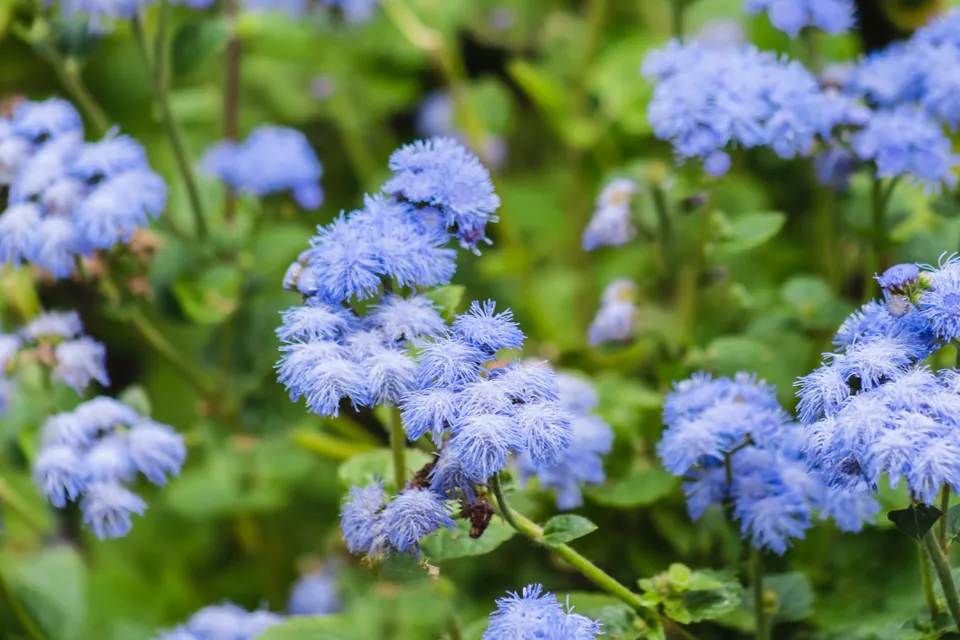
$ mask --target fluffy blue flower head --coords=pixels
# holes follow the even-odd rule
[[[224,603],[205,607],[199,610],[188,620],[186,624],[161,634],[154,640],[254,640],[262,635],[269,628],[283,622],[283,617],[268,611],[260,610],[251,612],[231,603]]]
[[[921,293],[917,306],[922,316],[929,322],[933,332],[939,337],[945,340],[950,340],[960,337],[960,260],[954,257],[950,257],[942,262],[939,268],[926,274],[929,280],[929,288]]]
[[[571,610],[560,603],[553,594],[543,592],[542,585],[532,584],[524,588],[521,593],[510,592],[507,597],[496,600],[497,609],[491,613],[489,625],[482,636],[483,640],[528,639],[557,640],[590,640],[603,633],[600,624],[577,614],[573,614]]]
[[[884,289],[896,291],[916,282],[920,272],[918,265],[911,263],[905,263],[891,266],[881,275],[875,277],[880,286]]]
[[[373,552],[380,543],[379,538],[383,535],[380,515],[385,505],[385,500],[382,482],[377,481],[363,487],[352,487],[341,509],[341,529],[343,537],[349,551],[355,554]]]
[[[601,299],[601,305],[588,330],[588,341],[590,345],[596,346],[606,342],[626,342],[633,338],[636,330],[638,310],[634,301],[638,289],[632,281],[620,279],[613,282],[605,289]]]
[[[773,26],[795,38],[804,27],[814,27],[829,33],[842,33],[854,27],[855,6],[853,0],[747,0],[744,9],[748,13],[757,13],[766,11]]]
[[[84,520],[100,539],[127,536],[132,526],[132,515],[143,515],[147,504],[123,484],[133,480],[139,471],[155,484],[163,485],[170,476],[179,474],[186,456],[184,439],[167,426],[142,418],[131,408],[113,399],[102,397],[80,404],[73,412],[51,416],[44,427],[43,444],[33,471],[37,485],[55,507],[63,508],[67,501],[79,500]]]
[[[434,207],[439,214],[445,227],[455,234],[464,248],[475,248],[479,242],[486,240],[485,226],[489,222],[496,222],[495,210],[500,206],[500,199],[494,192],[489,173],[474,154],[453,138],[437,137],[404,146],[391,156],[390,163],[393,176],[384,186],[384,191],[402,198],[416,205]]]
[[[323,203],[323,192],[319,182],[322,172],[322,167],[307,139],[302,133],[294,129],[269,125],[264,125],[255,129],[246,140],[239,144],[231,141],[222,141],[207,151],[202,162],[205,171],[220,178],[234,191],[250,193],[261,197],[275,192],[291,191],[296,201],[305,209],[316,209]]]
[[[340,611],[342,607],[337,584],[335,569],[325,569],[303,576],[294,586],[290,595],[287,610],[291,615],[306,616],[328,615]]]
[[[632,219],[631,200],[640,188],[633,180],[622,178],[612,181],[604,187],[597,200],[596,208],[590,221],[584,232],[582,242],[584,250],[590,251],[601,246],[620,246],[626,244],[636,236],[636,229]]]
[[[426,536],[442,527],[455,529],[456,525],[450,516],[450,505],[439,495],[426,489],[408,488],[393,498],[382,513],[382,526],[391,547],[398,552],[408,552],[416,556],[420,554],[419,542]]]

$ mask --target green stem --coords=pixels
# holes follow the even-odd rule
[[[0,594],[9,604],[11,609],[23,628],[31,639],[36,640],[45,640],[45,636],[41,630],[18,601],[7,583],[2,571],[0,571]]]
[[[674,276],[673,244],[674,244],[669,206],[665,192],[660,185],[656,185],[651,188],[651,193],[660,230],[660,239],[661,259],[664,281],[668,287]]]
[[[130,318],[132,324],[152,348],[167,361],[206,398],[210,399],[218,396],[218,391],[197,371],[197,367],[166,338],[141,311],[135,309]]]
[[[405,459],[406,447],[406,435],[402,423],[398,408],[394,407],[389,407],[389,420],[390,438],[394,465],[396,488],[397,492],[402,491],[406,483],[406,463]]]
[[[162,72],[164,67],[161,61],[152,61],[145,31],[138,15],[131,20],[133,33],[148,73],[155,100],[160,110],[161,120],[175,158],[177,166],[187,192],[195,222],[197,236],[201,241],[207,237],[207,225],[200,193],[183,139],[182,133],[170,107],[167,84]],[[161,37],[165,32],[165,25],[169,11],[161,9],[159,30]],[[161,51],[164,47],[158,47]]]
[[[768,624],[764,599],[763,574],[763,568],[762,555],[759,549],[753,547],[751,550],[751,565],[752,583],[756,624],[756,636],[757,640],[770,640],[770,630]]]
[[[674,38],[682,38],[684,29],[684,15],[686,0],[671,0],[671,27]]]
[[[934,592],[930,562],[928,555],[923,545],[918,545],[918,555],[921,577],[921,582],[924,595],[927,606],[931,619],[935,621],[939,615],[939,606]]]
[[[941,548],[944,554],[948,552],[947,529],[947,513],[950,507],[950,502],[951,490],[949,485],[944,485],[942,492],[940,508],[943,514],[940,519],[938,540]]]
[[[223,134],[225,139],[237,141],[239,134],[239,115],[241,99],[241,79],[242,43],[237,31],[237,19],[239,11],[239,0],[224,0],[226,19],[230,35],[227,45],[225,56],[225,75],[223,99]],[[235,217],[237,202],[236,195],[232,189],[226,188],[224,192],[223,216],[226,221],[230,221]]]
[[[947,557],[940,548],[932,528],[923,536],[923,543],[930,558],[943,590],[947,605],[956,626],[960,631],[960,600]]]
[[[64,87],[97,130],[100,135],[106,134],[110,128],[110,120],[102,108],[86,87],[82,79],[79,67],[75,61],[64,58],[56,48],[55,43],[48,43],[42,51]]]

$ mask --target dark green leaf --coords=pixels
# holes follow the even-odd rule
[[[769,575],[764,578],[763,585],[765,593],[772,591],[776,596],[776,607],[773,617],[774,621],[787,622],[796,622],[805,620],[811,616],[813,612],[814,593],[808,577],[800,572],[789,572],[789,573]],[[748,588],[743,594],[742,607],[752,614],[753,610],[753,603],[752,588]]]
[[[437,562],[471,556],[483,555],[495,549],[515,535],[515,530],[498,517],[494,517],[487,528],[479,538],[470,538],[470,523],[465,520],[458,521],[458,526],[455,530],[443,529],[425,539],[422,546],[425,553],[431,562]]]
[[[732,575],[723,573],[708,571],[696,571],[690,581],[691,590],[684,592],[681,597],[685,608],[689,613],[693,622],[716,618],[736,609],[740,606],[743,594],[743,587]]]
[[[229,38],[229,31],[225,22],[221,19],[211,18],[184,23],[177,31],[173,39],[171,51],[171,64],[173,73],[177,76],[182,76],[198,68],[224,50]]]
[[[634,610],[614,597],[598,593],[586,592],[573,592],[558,595],[562,601],[568,602],[576,613],[598,621],[603,624],[604,637],[633,640],[648,637],[643,635],[644,623]]]
[[[760,212],[740,216],[733,220],[730,224],[725,237],[719,247],[726,253],[737,253],[751,249],[761,245],[773,238],[783,226],[786,220],[785,214],[781,212]]]
[[[903,533],[919,542],[942,515],[941,511],[935,507],[923,504],[918,504],[905,509],[890,511],[887,515],[888,519]]]
[[[394,467],[391,449],[381,448],[375,450],[358,454],[342,463],[338,470],[338,476],[342,484],[346,488],[353,486],[363,486],[375,479],[383,480],[386,491],[391,492],[395,491]],[[407,477],[412,478],[413,474],[434,459],[431,455],[417,449],[407,449],[405,460],[407,469]]]
[[[946,530],[947,532],[947,538],[952,545],[960,535],[960,503],[948,509],[946,516],[947,520]]]
[[[584,536],[596,530],[597,526],[592,522],[586,518],[576,515],[567,514],[556,516],[552,518],[545,524],[544,529],[545,536],[543,541],[549,544],[556,544],[569,542],[576,539]]]
[[[132,385],[119,394],[118,399],[134,409],[141,415],[149,418],[152,414],[152,406],[145,389],[139,385]]]
[[[95,30],[90,28],[88,16],[75,15],[59,17],[52,22],[55,33],[55,45],[58,51],[66,58],[76,60],[87,58],[95,49],[101,38],[99,33]]]

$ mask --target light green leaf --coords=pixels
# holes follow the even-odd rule
[[[684,607],[690,615],[690,620],[694,622],[716,618],[736,609],[740,606],[743,595],[743,587],[732,575],[710,571],[698,571],[693,574],[690,583],[690,590],[683,593],[681,597]]]
[[[291,617],[284,622],[269,629],[257,638],[260,640],[359,640],[354,630],[354,625],[348,620],[340,616],[311,616]]]
[[[145,389],[139,385],[131,385],[118,395],[118,400],[136,410],[141,416],[150,417],[152,413],[152,405]]]
[[[548,544],[557,544],[569,542],[576,539],[584,536],[596,530],[597,526],[589,520],[581,516],[570,514],[565,514],[553,517],[544,525],[544,542]]]
[[[28,616],[42,629],[50,640],[71,640],[84,637],[84,629],[86,610],[86,566],[76,551],[68,546],[62,545],[45,549],[24,559],[7,556],[0,558],[0,570],[11,591],[12,597],[16,598]]]
[[[173,292],[185,315],[198,324],[218,324],[236,312],[241,284],[241,272],[233,265],[218,265],[197,275],[185,275],[173,283]]]
[[[465,520],[459,520],[456,530],[442,529],[426,538],[422,545],[424,552],[432,562],[437,562],[471,556],[483,555],[495,549],[515,535],[515,530],[496,516],[480,537],[475,539],[470,538],[470,522]]]
[[[813,613],[814,592],[808,577],[799,571],[765,576],[763,582],[764,593],[773,592],[776,596],[776,603],[773,618],[774,622],[798,622],[808,619]],[[744,593],[741,607],[751,614],[753,613],[753,601],[752,588],[748,588]]]
[[[464,295],[465,289],[464,285],[448,285],[433,289],[427,292],[426,296],[436,304],[441,309],[441,313],[445,319],[450,320],[456,315],[459,309]]]
[[[760,212],[739,216],[730,223],[726,236],[720,244],[720,249],[726,253],[737,253],[751,249],[764,244],[775,236],[783,226],[786,220],[786,215],[781,212]]]
[[[223,19],[211,18],[184,23],[175,33],[171,47],[171,66],[173,73],[177,76],[183,76],[197,69],[225,49],[229,38],[229,30]]]
[[[380,448],[375,450],[358,454],[342,463],[338,469],[338,477],[342,485],[347,488],[354,486],[365,486],[375,479],[383,480],[385,489],[391,493],[396,489],[394,477],[394,467],[391,449]],[[433,460],[432,456],[417,449],[407,449],[405,458],[406,464],[407,477],[411,478],[414,473]]]

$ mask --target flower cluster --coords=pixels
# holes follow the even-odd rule
[[[820,471],[809,468],[803,457],[803,428],[789,420],[777,400],[774,388],[742,372],[733,378],[717,378],[701,373],[677,384],[664,401],[663,418],[667,427],[657,452],[669,472],[687,479],[684,488],[691,517],[697,519],[712,505],[732,503],[734,516],[741,522],[741,534],[755,546],[783,554],[792,538],[801,538],[812,523],[813,513],[819,509],[821,517],[832,517],[843,531],[858,531],[879,512],[879,507],[865,486],[853,484],[853,491],[831,489]]]
[[[0,216],[0,261],[13,263],[28,262],[47,270],[59,279],[72,273],[77,258],[127,242],[136,229],[147,225],[149,218],[158,216],[166,205],[166,184],[150,167],[143,147],[128,136],[111,133],[99,142],[84,144],[81,118],[75,109],[63,100],[52,100],[20,103],[10,118],[0,118],[0,184],[9,184],[8,208]]]
[[[305,575],[296,583],[291,591],[287,607],[288,613],[294,616],[316,616],[333,614],[340,611],[342,607],[337,585],[335,568],[324,567],[326,568]]]
[[[885,291],[885,302],[872,301],[850,316],[841,326],[834,341],[838,351],[824,356],[824,362],[817,370],[798,381],[800,419],[807,425],[808,458],[823,470],[832,486],[847,487],[863,481],[875,488],[884,474],[895,488],[903,478],[914,498],[931,503],[944,485],[960,489],[960,440],[957,436],[960,419],[960,374],[956,370],[932,371],[921,362],[948,341],[960,336],[960,265],[954,257],[943,261],[938,269],[923,271],[916,264],[897,265],[876,278]]]
[[[497,610],[491,613],[488,627],[482,636],[483,640],[498,640],[535,638],[545,640],[590,640],[603,633],[600,624],[584,616],[573,613],[572,608],[563,606],[551,592],[544,593],[542,585],[532,584],[524,588],[520,594],[509,592],[509,596],[496,600]]]
[[[657,82],[647,116],[657,137],[670,141],[680,159],[703,157],[706,171],[713,175],[723,175],[729,169],[730,159],[725,149],[731,145],[747,148],[769,146],[783,159],[811,153],[816,137],[829,138],[837,126],[864,124],[869,116],[869,111],[835,89],[823,88],[814,76],[799,63],[759,50],[752,45],[713,47],[694,41],[683,45],[673,40],[666,49],[652,52],[644,61],[642,72]]]
[[[633,180],[621,178],[612,181],[606,185],[599,195],[593,215],[583,234],[582,243],[584,250],[590,251],[602,246],[621,246],[633,239],[636,235],[636,228],[632,219],[631,200],[640,188]]]
[[[392,158],[394,173],[386,188],[398,196],[368,195],[363,209],[340,217],[322,229],[288,271],[284,285],[306,295],[305,303],[286,312],[277,333],[285,344],[278,367],[279,377],[295,400],[305,396],[309,410],[322,415],[337,415],[342,400],[359,406],[396,403],[418,384],[417,364],[408,349],[414,340],[445,334],[445,323],[429,299],[421,295],[403,296],[385,291],[399,287],[432,287],[448,283],[455,270],[456,251],[446,247],[455,233],[466,245],[486,237],[484,228],[498,202],[486,172],[473,155],[450,139],[437,139],[401,148]],[[376,296],[380,300],[360,316],[357,303]]]
[[[254,640],[259,637],[268,629],[284,621],[283,616],[264,610],[250,612],[234,604],[225,603],[205,607],[196,612],[185,624],[161,634],[154,640]]]
[[[560,372],[557,376],[560,407],[570,415],[572,432],[570,446],[560,454],[555,464],[536,465],[527,452],[517,458],[521,481],[536,477],[541,488],[556,490],[557,507],[562,510],[575,509],[583,504],[581,485],[586,484],[599,484],[604,482],[603,456],[611,452],[614,436],[611,427],[599,417],[591,413],[598,405],[597,393],[589,382],[579,377]]]
[[[607,342],[624,342],[630,340],[636,332],[637,318],[638,311],[635,302],[637,291],[636,284],[628,280],[619,279],[613,282],[606,288],[601,298],[601,305],[588,330],[588,343],[594,346]]]
[[[356,23],[365,22],[371,19],[380,0],[321,0],[317,3],[310,2],[310,0],[245,0],[244,5],[248,10],[260,12],[281,12],[297,18],[305,16],[317,5],[324,8],[337,10],[347,23]],[[202,1],[212,3],[212,0],[203,0]]]
[[[157,485],[164,485],[169,477],[180,473],[186,454],[186,448],[182,437],[169,427],[140,416],[134,409],[112,398],[99,397],[81,404],[72,412],[51,416],[44,425],[42,446],[34,467],[34,480],[54,507],[63,508],[68,501],[79,500],[84,520],[100,539],[125,537],[132,527],[131,514],[142,515],[147,505],[140,497],[123,485],[135,479],[138,472]]]
[[[853,28],[855,21],[855,9],[853,0],[746,0],[744,10],[748,13],[758,13],[766,11],[773,26],[795,38],[803,28],[814,27],[829,33],[841,33]]]
[[[296,202],[305,209],[316,209],[323,203],[323,191],[319,183],[323,168],[305,136],[298,130],[277,126],[263,125],[258,127],[241,143],[225,140],[218,143],[206,151],[201,165],[204,171],[221,179],[234,191],[262,197],[272,193],[291,191]]]
[[[105,386],[110,385],[105,363],[105,348],[101,343],[83,334],[83,327],[77,312],[48,312],[39,315],[16,333],[6,334],[0,333],[0,378],[15,369],[18,361],[32,359],[51,366],[52,377],[65,383],[81,394],[94,380]]]

